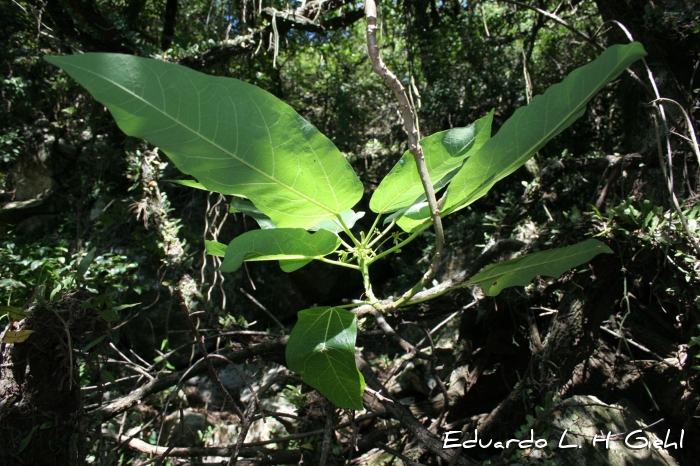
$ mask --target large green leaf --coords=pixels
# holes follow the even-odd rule
[[[563,81],[548,88],[544,94],[534,97],[528,106],[519,108],[504,124],[495,136],[486,142],[476,153],[469,157],[452,181],[447,191],[447,200],[440,215],[447,215],[469,205],[487,193],[495,183],[513,172],[521,166],[550,140],[584,114],[586,104],[606,85],[621,74],[629,65],[647,55],[643,47],[639,42],[626,45],[613,45],[592,62],[571,72]],[[429,214],[425,208],[421,218],[402,218],[396,223],[405,230],[411,231],[427,221]]]
[[[587,262],[600,253],[609,253],[613,252],[608,246],[594,239],[590,239],[571,246],[525,255],[512,260],[485,267],[481,272],[475,275],[469,280],[468,284],[479,284],[486,295],[493,296],[497,295],[505,288],[515,286],[527,286],[534,277],[539,275],[557,278],[566,271]]]
[[[363,187],[353,170],[335,145],[289,106],[262,89],[231,78],[209,76],[178,65],[132,56],[100,53],[45,58],[51,63],[62,68],[88,90],[95,98],[109,109],[121,129],[128,135],[145,139],[165,152],[181,171],[194,177],[206,188],[219,193],[243,196],[249,199],[280,228],[309,228],[354,206],[362,196]]]
[[[293,371],[301,375],[304,381],[319,391],[338,407],[363,410],[362,396],[365,389],[365,382],[355,363],[355,346],[357,330],[356,317],[349,311],[332,307],[317,307],[298,312],[298,321],[291,333],[287,344],[286,355],[288,367]]]
[[[334,234],[326,230],[321,230],[312,234],[303,229],[291,228],[277,228],[264,230],[254,230],[246,232],[232,240],[226,249],[224,260],[219,269],[224,272],[233,272],[241,267],[244,261],[259,261],[268,260],[295,261],[283,263],[283,270],[290,272],[299,268],[311,261],[322,257],[335,251],[340,246],[340,239]],[[207,244],[207,251],[216,254],[221,249],[215,245]]]
[[[443,187],[462,165],[465,159],[475,152],[490,138],[493,115],[492,110],[489,114],[466,127],[455,128],[434,134],[420,141],[425,157],[426,164],[432,182],[436,189]],[[380,213],[392,212],[410,206],[418,199],[424,197],[424,189],[417,170],[414,157],[407,151],[399,161],[382,181],[372,196],[369,207],[375,212]]]

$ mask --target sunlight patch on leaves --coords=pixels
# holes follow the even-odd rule
[[[495,183],[512,173],[521,166],[549,141],[568,127],[585,113],[586,105],[601,89],[617,77],[629,66],[647,54],[639,42],[626,45],[613,45],[592,62],[573,71],[560,83],[551,86],[541,95],[535,96],[529,105],[520,108],[507,120],[494,137],[490,139],[474,154],[468,158],[449,186],[447,192],[447,199],[440,216],[448,215],[469,205],[487,193]],[[412,231],[429,220],[427,214],[420,219],[401,218],[397,223],[404,231]]]
[[[362,396],[365,389],[365,381],[355,364],[355,346],[357,331],[357,324],[355,315],[348,311],[332,307],[318,307],[298,312],[299,319],[290,336],[287,344],[286,355],[288,368],[301,375],[305,382],[319,391],[338,407],[351,409],[363,409]]]
[[[309,228],[354,206],[362,197],[363,187],[352,168],[334,144],[288,105],[260,88],[232,78],[209,76],[178,65],[127,55],[95,53],[44,58],[49,62],[63,69],[109,109],[121,129],[128,135],[145,139],[165,152],[181,171],[196,178],[197,182],[210,191],[247,197],[280,228]]]
[[[420,141],[424,154],[431,181],[435,187],[436,191],[445,186],[463,164],[466,158],[474,153],[490,138],[492,121],[494,113],[493,109],[490,113],[466,127],[459,127],[437,133],[425,138]],[[370,208],[377,213],[393,212],[410,206],[425,199],[423,186],[418,173],[414,157],[407,151],[380,184],[370,200]]]

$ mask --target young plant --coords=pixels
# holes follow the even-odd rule
[[[429,209],[425,189],[414,158],[407,152],[380,184],[371,199],[370,208],[378,215],[369,231],[356,234],[351,228],[365,213],[352,211],[362,196],[364,187],[347,161],[333,143],[285,103],[261,89],[235,79],[210,76],[174,64],[131,56],[99,53],[45,58],[71,75],[111,112],[120,128],[128,135],[145,139],[167,154],[180,170],[196,179],[183,184],[233,196],[232,207],[254,218],[262,228],[241,234],[227,245],[207,241],[207,252],[224,258],[221,271],[234,272],[246,261],[278,260],[283,271],[292,272],[315,260],[355,269],[363,278],[367,304],[378,313],[410,305],[458,287],[479,284],[487,295],[496,295],[506,287],[526,285],[537,275],[556,277],[602,253],[613,252],[594,238],[565,248],[531,254],[485,268],[465,283],[415,296],[423,288],[424,280],[398,300],[380,301],[372,291],[369,269],[374,262],[401,249],[442,216],[452,214],[481,198],[501,179],[515,171],[550,140],[584,114],[587,102],[627,67],[647,54],[639,43],[612,46],[592,62],[580,68],[515,112],[494,137],[490,137],[493,111],[469,126],[436,133],[420,141],[430,184],[435,191],[448,187],[434,210]],[[339,407],[361,409],[365,382],[355,363],[356,315],[340,306],[303,309],[288,341],[286,353],[289,367]],[[380,251],[396,225],[410,236]]]

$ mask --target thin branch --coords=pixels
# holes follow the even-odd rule
[[[241,287],[239,290],[242,293],[254,304],[260,309],[269,317],[270,317],[277,326],[281,329],[283,334],[287,331],[282,323],[263,305],[258,301],[253,296],[249,294]]]
[[[426,466],[421,463],[412,460],[408,458],[396,450],[395,450],[382,442],[377,442],[377,446],[381,449],[390,454],[401,460],[405,465],[412,466]]]
[[[399,335],[396,332],[388,323],[384,317],[383,313],[373,308],[372,313],[374,316],[377,323],[384,333],[392,338],[407,352],[413,354],[417,354],[420,352],[413,345],[404,339]]]
[[[572,32],[580,37],[593,46],[599,53],[605,49],[593,39],[583,32],[573,26],[558,16],[541,9],[516,0],[504,0],[509,3],[532,10],[554,21],[568,29]]]
[[[196,326],[192,321],[183,288],[187,287],[187,282],[192,280],[188,275],[184,275],[180,281],[176,292],[179,300],[181,309],[185,315],[188,324],[203,356],[207,369],[212,380],[223,394],[227,402],[231,405],[241,421],[244,422],[244,415],[243,413],[223,384],[215,370],[209,357],[209,354],[204,344],[204,341]]]
[[[412,297],[417,292],[424,288],[436,274],[441,262],[444,245],[444,233],[437,201],[425,160],[424,154],[419,142],[419,137],[417,127],[417,116],[404,87],[399,80],[387,67],[381,58],[376,35],[377,21],[376,4],[374,0],[365,0],[365,12],[367,19],[367,39],[368,53],[371,59],[375,73],[379,75],[393,92],[399,103],[404,125],[404,129],[408,137],[409,152],[413,155],[429,206],[431,219],[434,227],[436,236],[435,251],[429,268],[423,276],[422,280],[400,298],[399,302],[404,302]]]
[[[325,430],[315,430],[297,434],[286,435],[275,439],[244,443],[240,452],[240,456],[248,456],[253,457],[258,456],[262,453],[269,454],[277,450],[262,449],[259,447],[302,439],[323,434]],[[150,444],[135,438],[138,433],[131,436],[112,434],[103,431],[103,436],[110,440],[125,444],[134,450],[149,454],[162,455],[167,451],[167,447]],[[234,449],[228,447],[176,447],[167,452],[167,456],[176,457],[229,456]],[[377,410],[355,418],[355,423],[385,415],[387,411]],[[349,427],[353,424],[353,421],[348,421],[332,426],[331,431],[335,431]]]
[[[350,268],[354,270],[359,270],[359,266],[352,264],[325,258],[326,257],[321,257],[316,259],[320,261],[321,262],[323,262],[342,267]]]
[[[685,109],[676,101],[671,99],[663,98],[657,98],[657,101],[663,102],[667,102],[672,103],[679,107],[685,118],[686,119],[687,129],[690,136],[690,140],[683,138],[689,141],[698,161],[699,166],[700,164],[700,148],[696,137],[695,130],[692,124],[692,121]]]
[[[668,141],[668,131],[666,134],[667,144],[669,151],[669,163],[671,166],[668,171],[664,163],[664,154],[661,143],[661,138],[659,126],[656,116],[652,114],[656,136],[660,163],[666,182],[667,188],[671,197],[671,202],[680,220],[684,230],[689,240],[693,246],[699,257],[700,255],[700,246],[694,237],[692,232],[684,215],[678,201],[673,188],[672,171],[670,145],[670,141]],[[657,106],[660,111],[664,123],[666,123],[663,117],[663,107]]]
[[[377,255],[370,259],[367,263],[369,265],[390,254],[401,249],[404,246],[408,244],[415,239],[418,235],[424,231],[425,227],[420,227],[415,231],[408,237],[404,240],[385,251]]]
[[[655,78],[645,58],[641,58],[656,99],[653,103],[654,107],[658,112],[663,125],[666,144],[666,151],[668,154],[668,161],[669,167],[667,172],[664,162],[664,152],[662,148],[659,126],[656,115],[652,114],[657,142],[657,149],[659,153],[659,160],[664,175],[671,199],[672,204],[690,241],[699,257],[700,255],[700,246],[694,237],[689,227],[686,219],[679,204],[673,188],[673,169],[671,144],[669,134],[670,134],[665,109],[663,105],[658,103],[668,99],[662,99],[656,83]],[[613,20],[612,22],[620,28],[631,42],[635,41],[628,29],[620,22]],[[693,128],[689,126],[689,133],[694,134]]]
[[[479,463],[472,459],[460,454],[462,452],[451,450],[445,450],[440,439],[435,436],[424,427],[401,403],[381,402],[388,413],[389,413],[405,427],[424,445],[435,455],[443,460],[448,462],[453,461],[457,466],[470,465],[478,465]],[[379,381],[369,365],[364,359],[356,355],[356,362],[359,369],[363,375],[367,385],[376,391],[381,391],[385,389]]]
[[[625,340],[631,345],[649,354],[659,361],[671,367],[675,367],[679,369],[683,368],[678,364],[672,364],[667,361],[659,355],[651,350],[619,333],[609,329],[601,325],[599,328],[609,334],[621,340]]]
[[[129,394],[111,401],[107,404],[94,409],[95,414],[102,417],[104,422],[133,407],[149,396],[163,391],[183,381],[206,372],[207,368],[204,360],[200,360],[191,367],[155,379],[134,390]],[[288,338],[286,336],[263,343],[252,345],[224,354],[226,358],[233,362],[240,363],[257,356],[276,354],[284,351]],[[224,365],[223,361],[209,360],[213,366],[218,367]],[[86,410],[91,409],[86,406]]]
[[[334,408],[332,404],[328,400],[327,399],[325,403],[326,419],[325,426],[323,436],[323,440],[320,460],[318,464],[324,465],[327,463],[330,452],[331,442],[331,437],[333,430],[333,418]]]

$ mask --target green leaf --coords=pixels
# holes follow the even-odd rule
[[[504,288],[516,286],[527,286],[535,276],[541,275],[556,278],[567,270],[587,262],[600,253],[609,253],[613,252],[608,246],[594,239],[590,239],[571,246],[530,254],[497,264],[488,266],[469,280],[468,284],[479,284],[486,295],[491,296],[497,296]]]
[[[280,228],[309,228],[354,206],[362,197],[363,187],[352,168],[335,145],[289,106],[264,90],[235,79],[209,76],[178,65],[128,55],[90,53],[61,57],[44,57],[47,61],[63,69],[89,91],[95,98],[109,109],[121,129],[128,135],[145,139],[163,150],[181,171],[194,177],[208,190],[248,198]]]
[[[234,197],[229,210],[232,213],[237,213],[239,212],[249,216],[257,222],[261,229],[271,229],[277,227],[271,219],[261,211],[249,200]]]
[[[219,257],[224,257],[227,246],[225,244],[214,241],[205,240],[205,246],[207,254]]]
[[[323,229],[337,234],[343,232],[343,228],[337,218],[333,218],[319,223],[319,224],[309,229],[311,231],[316,231]],[[358,220],[364,217],[365,212],[354,212],[351,208],[339,214],[343,221],[350,230]]]
[[[13,331],[6,331],[2,339],[2,343],[21,343],[28,339],[31,334],[35,332],[34,330],[24,329],[23,330]]]
[[[88,351],[103,341],[107,336],[108,335],[102,335],[88,344],[83,349],[84,353]]]
[[[18,454],[24,451],[27,447],[31,441],[32,438],[35,432],[39,427],[39,425],[34,425],[36,426],[33,426],[30,432],[26,437],[22,439],[19,445],[17,453]]]
[[[639,42],[626,45],[613,45],[592,62],[571,72],[561,83],[551,86],[543,95],[534,97],[529,105],[518,109],[493,138],[486,143],[479,151],[466,162],[449,187],[445,211],[451,212],[463,207],[484,195],[498,181],[516,170],[548,142],[584,114],[586,105],[603,87],[616,78],[629,66],[647,54]]]
[[[89,267],[93,261],[95,256],[96,248],[93,247],[81,260],[77,268],[76,277],[76,281],[80,281],[83,277],[89,268]]]
[[[63,286],[61,283],[58,283],[51,292],[50,294],[49,301],[53,302],[57,302],[61,300],[63,295],[59,295],[60,291],[62,290]]]
[[[603,87],[616,78],[629,66],[647,54],[639,42],[626,45],[613,45],[592,62],[571,72],[563,81],[548,88],[544,94],[534,97],[528,106],[519,108],[504,124],[495,136],[489,140],[474,154],[468,158],[449,186],[445,205],[440,215],[448,215],[469,205],[487,193],[495,183],[515,171],[548,142],[585,113],[585,106]],[[400,218],[397,224],[406,231],[413,231],[429,219],[428,213],[419,219]]]
[[[100,311],[99,314],[106,322],[110,322],[115,321],[119,319],[119,315],[114,309],[110,309],[108,310]]]
[[[399,210],[390,215],[385,219],[384,224],[387,224],[394,220],[403,228],[403,224],[406,220],[415,220],[419,223],[422,223],[429,215],[429,207],[427,201],[417,202],[410,206]],[[404,229],[406,231],[410,231],[405,229]],[[403,218],[407,219],[403,220]]]
[[[103,370],[100,375],[101,375],[102,380],[109,383],[113,383],[112,384],[116,382],[114,375],[110,372],[106,370]]]
[[[113,311],[120,311],[124,309],[134,307],[141,304],[141,302],[137,302],[139,303],[135,303],[120,305],[112,308]]]
[[[295,271],[301,268],[306,265],[312,261],[312,259],[300,259],[298,260],[280,260],[279,263],[281,269],[285,272],[290,273]]]
[[[298,312],[299,320],[291,333],[287,344],[286,355],[288,367],[293,371],[301,375],[304,381],[319,391],[338,407],[352,409],[363,409],[362,396],[365,389],[365,382],[355,363],[355,344],[357,332],[356,316],[350,312],[339,308],[329,307],[317,307]]]
[[[430,178],[436,190],[446,185],[464,163],[465,159],[477,151],[490,138],[491,128],[494,110],[488,114],[467,127],[460,127],[434,134],[420,141],[424,154]],[[407,150],[404,155],[383,180],[373,194],[370,203],[370,207],[374,212],[381,213],[391,212],[410,206],[416,202],[424,199],[424,189],[417,170],[415,160]]]
[[[335,251],[340,245],[340,239],[334,234],[326,230],[321,230],[312,234],[303,229],[278,228],[266,230],[254,230],[246,232],[232,240],[226,249],[224,261],[220,267],[221,272],[233,272],[239,268],[244,261],[281,260],[307,260],[304,264],[297,262],[295,268],[288,262],[286,271],[292,271],[297,269],[314,259],[320,258]]]
[[[20,320],[27,317],[27,313],[21,309],[14,306],[0,306],[0,316],[7,315],[10,320]]]

